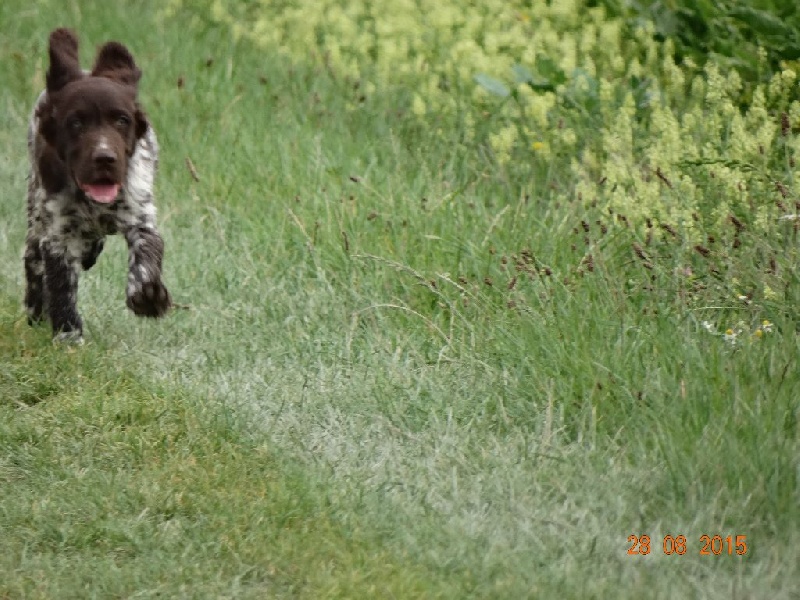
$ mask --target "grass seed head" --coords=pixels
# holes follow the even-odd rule
[[[674,227],[667,223],[661,223],[660,225],[662,229],[663,229],[668,233],[674,238],[676,239],[678,236],[677,232],[674,228]]]

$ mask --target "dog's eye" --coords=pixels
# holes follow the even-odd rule
[[[78,118],[73,118],[68,121],[68,126],[69,130],[73,133],[78,133],[82,130],[83,125],[82,121]]]
[[[131,119],[129,116],[125,115],[119,115],[116,119],[116,125],[123,128],[128,127],[131,123]]]

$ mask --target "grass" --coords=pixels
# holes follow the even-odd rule
[[[657,264],[648,270],[631,250],[634,234],[619,228],[603,229],[580,203],[551,203],[548,186],[566,176],[535,163],[525,179],[506,178],[477,147],[458,145],[458,131],[434,133],[406,115],[407,99],[385,90],[360,101],[361,92],[322,65],[289,62],[241,42],[196,12],[159,20],[156,2],[40,3],[9,1],[0,6],[0,20],[15,25],[0,34],[0,191],[0,357],[0,597],[404,597],[656,598],[793,597],[800,584],[800,458],[795,246],[753,238],[736,257],[713,245],[708,258],[695,254],[691,284],[676,272],[686,266],[667,244],[645,250]],[[46,33],[61,23],[80,29],[87,62],[95,45],[110,37],[128,42],[145,73],[142,96],[164,148],[158,186],[160,220],[167,246],[166,276],[176,301],[190,306],[157,323],[139,321],[124,310],[125,244],[113,238],[97,266],[80,281],[87,345],[74,350],[51,346],[46,329],[28,329],[21,310],[26,120],[42,80]],[[751,305],[717,302],[737,288],[734,279],[772,285],[779,297]],[[747,535],[747,555],[700,556],[702,535]],[[685,556],[664,556],[660,543],[666,534],[689,538]],[[650,534],[654,550],[647,556],[627,555],[629,535]],[[701,327],[707,319],[720,331],[744,323],[735,347]],[[749,332],[767,317],[774,329],[758,339]],[[768,256],[776,256],[778,275],[763,272]]]
[[[17,335],[5,337],[2,345],[3,367],[4,408],[13,412],[2,421],[2,504],[3,556],[0,562],[3,597],[226,597],[308,597],[344,593],[370,579],[377,591],[386,587],[397,593],[414,595],[424,582],[430,589],[446,589],[446,585],[411,564],[406,564],[363,541],[357,529],[346,532],[327,510],[306,477],[283,466],[266,444],[242,440],[220,410],[212,414],[189,403],[181,394],[143,383],[139,377],[107,362],[95,349],[68,352],[17,326]],[[2,329],[10,334],[15,326],[5,319]]]

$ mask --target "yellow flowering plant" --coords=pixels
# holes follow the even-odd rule
[[[289,57],[322,61],[341,76],[358,83],[365,91],[394,86],[410,90],[410,112],[418,118],[455,116],[460,120],[466,142],[486,143],[500,168],[524,173],[535,160],[560,160],[571,167],[571,193],[596,200],[604,207],[624,214],[641,229],[646,217],[679,228],[695,241],[725,223],[731,213],[764,231],[776,233],[775,180],[792,193],[795,188],[795,158],[800,142],[780,124],[784,117],[790,130],[800,127],[800,107],[796,73],[790,67],[777,72],[767,83],[754,86],[750,104],[742,111],[742,80],[734,69],[710,61],[701,69],[691,60],[678,60],[672,38],[657,42],[658,21],[639,20],[635,26],[621,17],[610,17],[605,8],[582,0],[556,2],[487,0],[469,5],[431,0],[384,2],[331,0],[290,2],[213,0],[208,9],[213,19],[230,27],[233,35]],[[602,191],[594,189],[598,180],[607,182]],[[491,113],[488,124],[478,115]],[[765,53],[760,62],[767,69]],[[182,2],[173,0],[172,10]]]
[[[471,3],[425,0],[337,0],[255,1],[213,0],[203,9],[213,20],[230,28],[233,36],[295,61],[315,61],[368,97],[378,89],[393,91],[410,119],[435,131],[445,122],[457,126],[462,144],[491,159],[496,179],[515,187],[514,195],[540,189],[540,204],[573,205],[584,221],[615,232],[614,243],[636,248],[634,264],[644,266],[647,277],[667,276],[688,304],[736,297],[724,274],[735,272],[750,295],[774,303],[762,289],[780,288],[769,258],[746,270],[737,266],[739,248],[747,245],[759,256],[769,255],[763,240],[791,245],[800,227],[797,164],[800,146],[800,87],[795,63],[785,62],[775,69],[774,55],[762,48],[752,59],[760,76],[752,80],[752,68],[740,75],[731,61],[685,52],[685,39],[665,34],[663,22],[631,16],[592,0],[483,0]],[[172,0],[165,10],[175,10],[183,0]],[[768,280],[765,284],[755,274],[766,269]],[[589,248],[610,244],[589,239]],[[572,275],[586,272],[578,265]],[[355,100],[350,110],[361,110]]]

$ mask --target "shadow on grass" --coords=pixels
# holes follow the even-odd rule
[[[322,486],[267,445],[247,439],[213,399],[190,398],[183,390],[165,388],[136,374],[97,341],[77,348],[52,344],[48,328],[28,328],[17,303],[0,294],[0,516],[0,597],[35,598],[150,595],[173,597],[364,597],[368,590],[376,590],[378,597],[442,597],[442,590],[450,589],[449,597],[458,597],[463,584],[396,556],[351,517],[341,520]]]

